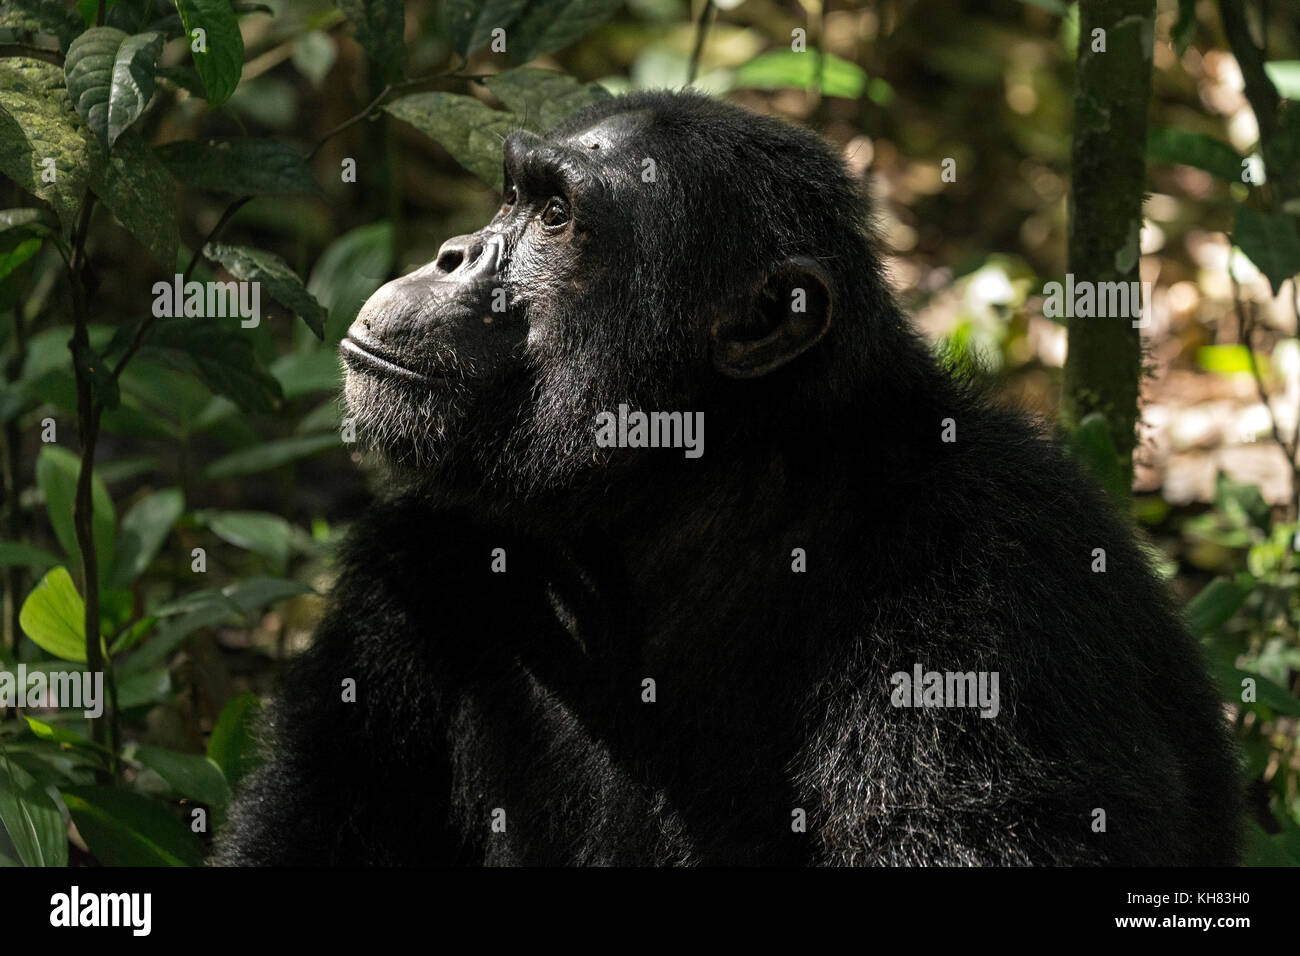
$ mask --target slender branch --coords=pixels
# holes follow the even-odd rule
[[[1249,29],[1242,0],[1219,0],[1220,15],[1228,44],[1242,72],[1246,96],[1255,115],[1261,138],[1267,141],[1277,133],[1280,102],[1279,93],[1264,69],[1264,52],[1255,44]]]
[[[687,85],[693,84],[697,76],[698,70],[712,15],[714,11],[714,0],[706,0],[697,20],[695,41],[689,63]]]
[[[23,57],[41,60],[62,67],[64,63],[64,55],[58,50],[22,43],[0,43],[0,58],[6,58]]]
[[[93,194],[87,194],[73,236],[73,251],[68,270],[74,308],[74,331],[70,344],[74,357],[78,428],[82,447],[73,509],[74,529],[81,558],[86,663],[89,672],[103,672],[108,683],[113,684],[111,673],[106,668],[100,633],[98,564],[94,540],[93,509],[93,469],[102,408],[94,399],[88,372],[76,356],[89,348],[88,313],[83,277],[86,256],[85,249],[95,202]],[[109,721],[99,718],[90,720],[93,739],[110,751],[110,772],[98,775],[106,782],[117,774],[119,739],[116,720],[110,703]]]
[[[1249,367],[1254,380],[1259,398],[1267,411],[1272,438],[1289,460],[1293,457],[1292,447],[1282,436],[1274,414],[1263,378],[1256,359],[1253,343],[1255,325],[1253,305],[1246,303],[1241,295],[1239,284],[1234,276],[1230,276],[1234,293],[1234,307],[1236,311],[1240,330],[1239,337],[1242,344],[1246,347]]]
[[[380,92],[362,111],[337,126],[322,136],[305,156],[306,160],[310,161],[329,140],[370,116],[383,102],[394,89],[393,84],[388,84]]]

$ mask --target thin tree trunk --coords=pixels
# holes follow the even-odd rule
[[[1151,82],[1155,0],[1080,0],[1080,27],[1076,81],[1069,225],[1069,270],[1077,283],[1130,282],[1139,281],[1139,240],[1145,184],[1145,150]],[[1127,481],[1131,481],[1142,364],[1140,333],[1131,316],[1070,318],[1068,332],[1068,356],[1064,374],[1063,421],[1071,429],[1095,411],[1104,415]],[[1140,317],[1141,303],[1134,310]]]

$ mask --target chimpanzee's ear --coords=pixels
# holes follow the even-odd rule
[[[816,344],[829,330],[832,310],[831,284],[826,272],[813,259],[801,256],[789,258],[777,266],[760,285],[749,302],[748,313],[721,319],[712,328],[712,363],[719,372],[732,378],[756,378],[779,368]]]

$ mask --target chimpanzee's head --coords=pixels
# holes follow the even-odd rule
[[[696,94],[648,93],[611,100],[577,114],[544,137],[517,131],[504,142],[504,193],[498,213],[481,231],[447,240],[432,263],[379,289],[364,306],[340,347],[346,364],[346,399],[360,439],[381,449],[389,460],[458,487],[523,493],[567,487],[586,474],[634,469],[642,455],[673,453],[599,447],[594,439],[597,413],[630,409],[707,413],[711,430],[772,425],[814,416],[862,375],[856,358],[870,336],[849,331],[883,294],[878,266],[865,239],[864,207],[841,163],[817,136]]]

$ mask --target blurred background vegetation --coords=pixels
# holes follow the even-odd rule
[[[0,720],[0,863],[200,863],[233,787],[257,758],[250,730],[281,662],[307,644],[331,581],[331,547],[374,492],[364,461],[339,435],[337,345],[364,299],[383,282],[428,261],[446,237],[475,230],[494,214],[500,137],[520,125],[542,127],[600,92],[694,85],[822,132],[870,188],[894,288],[939,349],[1025,408],[1058,419],[1067,328],[1043,315],[1043,284],[1065,276],[1077,7],[1059,0],[835,0],[655,0],[339,1],[120,0],[102,5],[105,25],[164,35],[152,95],[106,163],[66,99],[50,114],[73,41],[101,16],[94,0],[16,0],[0,18],[0,195],[0,314],[4,491],[0,522],[5,617],[0,667],[67,671],[105,655],[116,693],[115,717],[96,730],[70,711],[9,708]],[[1295,206],[1278,203],[1265,243],[1242,235],[1239,209],[1257,187],[1240,176],[1260,154],[1260,130],[1214,1],[1158,0],[1140,275],[1154,287],[1131,508],[1209,657],[1245,756],[1252,863],[1300,865],[1300,562],[1297,557],[1295,437],[1300,420],[1300,339],[1294,276],[1300,269]],[[180,272],[197,279],[262,278],[260,326],[210,338],[149,318],[154,283]],[[28,168],[33,115],[59,124],[84,156],[96,205],[53,193]],[[1300,7],[1279,3],[1245,6],[1280,97],[1300,101]],[[97,422],[93,482],[83,486],[99,561],[91,611],[74,509],[85,425]],[[182,32],[200,22],[218,39],[236,23],[243,54],[233,67],[193,54]],[[1103,479],[1114,470],[1104,443],[1075,434],[1075,445]],[[487,47],[490,25],[514,17],[507,53]],[[488,78],[524,64],[560,73]],[[794,30],[805,30],[811,58],[791,51]],[[67,346],[74,329],[86,334],[76,363]],[[224,161],[210,141],[242,141]],[[86,642],[83,614],[104,643]]]

